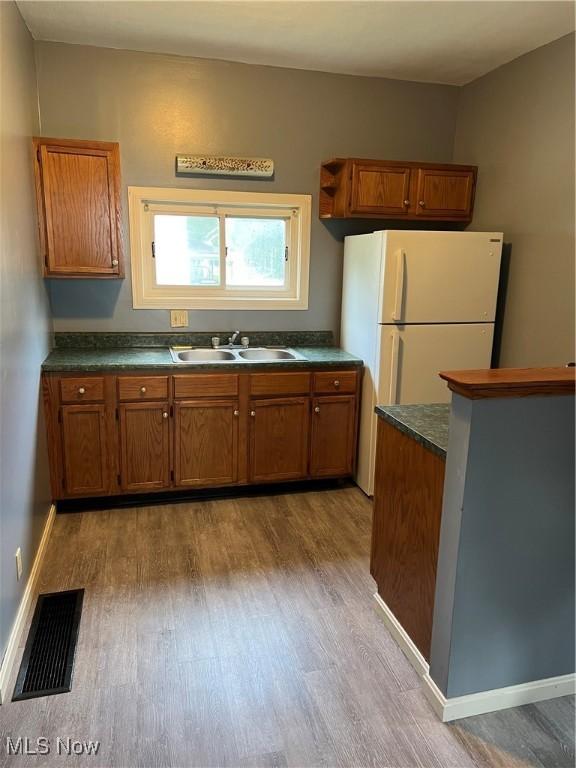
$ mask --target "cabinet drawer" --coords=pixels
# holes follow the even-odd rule
[[[250,375],[250,395],[256,395],[299,394],[304,394],[310,392],[310,381],[311,377],[309,373],[293,372],[295,373],[270,373],[254,374]]]
[[[238,374],[191,374],[189,375],[178,375],[173,377],[174,385],[174,397],[178,399],[199,397],[206,396],[212,397],[237,395],[238,391]]]
[[[313,387],[315,393],[327,393],[331,394],[338,393],[352,393],[356,392],[357,386],[357,371],[327,371],[325,372],[315,373]]]
[[[120,401],[147,400],[156,400],[160,399],[165,400],[168,398],[168,376],[141,377],[118,377],[118,396]]]
[[[61,379],[60,384],[61,399],[62,403],[93,402],[102,402],[104,399],[104,381],[102,377],[83,377],[81,378],[71,378]]]

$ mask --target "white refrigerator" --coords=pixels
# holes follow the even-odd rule
[[[362,358],[365,365],[361,408],[357,482],[367,495],[373,495],[377,418],[374,414],[374,405],[450,402],[450,391],[438,375],[439,371],[490,367],[503,235],[496,232],[455,232],[389,230],[345,238],[341,333],[341,348]]]

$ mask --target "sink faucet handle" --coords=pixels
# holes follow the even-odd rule
[[[211,339],[211,343],[213,348],[215,349],[219,347],[220,345],[220,337],[216,336],[213,336]]]
[[[234,330],[228,340],[229,344],[232,345],[234,344],[236,340],[240,333],[240,332],[241,331],[237,330],[235,332]]]
[[[242,336],[241,339],[241,345],[246,348],[249,346],[249,337],[247,336]]]

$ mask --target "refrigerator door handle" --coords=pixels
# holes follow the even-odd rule
[[[399,250],[397,258],[396,281],[394,297],[394,304],[392,312],[392,320],[399,321],[402,319],[403,311],[403,300],[405,271],[405,250]]]
[[[391,334],[391,357],[390,372],[389,395],[388,399],[390,404],[396,404],[397,396],[398,363],[399,359],[399,343],[400,339],[398,330],[393,330]]]

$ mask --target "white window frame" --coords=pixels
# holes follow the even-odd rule
[[[173,309],[308,310],[311,206],[311,195],[306,195],[148,187],[128,187],[133,308],[138,309]],[[154,213],[201,213],[207,215],[224,214],[232,216],[267,216],[287,219],[287,244],[286,285],[280,289],[246,286],[173,286],[156,284],[152,250]]]

